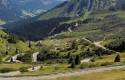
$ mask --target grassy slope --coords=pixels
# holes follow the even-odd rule
[[[3,30],[0,30],[0,48],[1,46],[0,51],[1,55],[0,53],[0,58],[3,58],[3,60],[5,56],[6,58],[13,55],[17,54],[16,51],[17,48],[19,53],[20,53],[30,50],[28,47],[28,44],[17,37]],[[10,41],[11,39],[14,39],[12,40],[16,42],[11,42]]]
[[[12,64],[10,63],[1,63],[0,65],[0,69],[6,68],[12,68],[17,70],[18,69],[22,67],[32,67],[32,65],[31,64],[27,64],[17,63]],[[10,66],[11,66],[12,67],[10,67]]]
[[[125,78],[125,69],[119,69],[121,70],[117,70],[107,71],[101,72],[88,74],[79,76],[74,76],[70,77],[62,78],[55,79],[56,80],[124,80]],[[51,80],[55,80],[53,79],[51,79]]]
[[[120,10],[118,11],[111,11],[105,10],[107,11],[103,11],[95,12],[88,15],[90,16],[87,16],[86,20],[81,23],[73,32],[63,32],[56,35],[58,36],[54,37],[56,38],[51,40],[47,39],[49,40],[45,40],[44,39],[43,44],[47,44],[50,48],[51,45],[51,47],[55,45],[55,43],[59,46],[63,47],[61,46],[65,47],[65,46],[64,42],[65,44],[69,38],[69,40],[73,39],[76,39],[77,41],[77,39],[85,37],[93,41],[99,41],[105,39],[107,37],[113,36],[116,35],[124,37],[125,31],[124,33],[125,27],[124,28],[125,24],[124,20],[125,20],[124,14],[125,16],[125,11]],[[69,25],[69,22],[68,23]]]
[[[125,21],[124,23],[125,18],[124,15],[125,15],[125,11],[115,11],[117,12],[113,11],[114,12],[110,11],[101,11],[93,13],[85,20],[88,22],[84,22],[81,24],[79,26],[75,31],[71,32],[65,32],[58,34],[57,38],[58,37],[69,38],[74,38],[85,37],[89,38],[94,41],[97,40],[101,40],[108,36],[116,35],[123,36],[125,34],[124,31],[125,28],[124,27],[125,23],[124,25]]]
[[[77,28],[72,32],[64,32],[57,34],[55,38],[53,39],[47,39],[46,41],[46,39],[42,41],[43,44],[51,48],[55,49],[57,46],[57,48],[61,48],[61,49],[65,48],[67,43],[69,43],[68,41],[73,40],[75,40],[73,39],[78,40],[84,37],[85,37],[92,41],[100,41],[107,43],[104,39],[109,38],[108,40],[111,41],[110,38],[110,37],[115,36],[119,36],[124,37],[125,33],[124,31],[125,29],[125,20],[124,22],[125,18],[125,11],[119,10],[121,11],[111,11],[105,10],[107,11],[102,11],[91,13],[88,18],[87,18],[85,22],[83,20],[82,24],[79,25],[78,28]],[[75,54],[78,53],[82,52],[86,49],[82,50],[84,49],[76,51]],[[70,53],[74,53],[75,52],[72,52]],[[65,52],[66,54],[68,53],[66,52]],[[117,41],[116,43],[118,44]],[[84,42],[83,40],[82,42]]]
[[[26,72],[18,76],[25,76],[25,75],[29,76],[30,74],[30,76],[35,75],[40,75],[41,73],[41,75],[45,74],[49,74],[56,73],[65,72],[69,71],[82,69],[87,68],[97,67],[104,66],[108,65],[115,64],[114,61],[115,56],[116,58],[116,54],[111,54],[113,55],[108,55],[107,57],[107,55],[100,57],[102,58],[98,57],[95,59],[95,62],[85,63],[80,63],[82,64],[75,67],[77,68],[72,69],[67,67],[71,66],[68,64],[37,64],[44,67],[40,69],[41,70],[30,72]],[[125,55],[124,53],[122,53],[120,54],[121,58],[121,63],[122,65],[125,61],[125,57],[124,59]],[[15,68],[17,65],[15,64],[9,64],[12,66]],[[5,64],[4,67],[7,67],[9,65],[7,64]],[[3,64],[0,64],[0,66],[3,66]],[[18,65],[22,65],[22,66],[24,65],[20,64]],[[24,66],[27,65],[26,63]]]

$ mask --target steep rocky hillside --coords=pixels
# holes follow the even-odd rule
[[[55,34],[66,31],[76,31],[77,29],[81,29],[82,26],[83,30],[82,28],[83,32],[85,27],[89,29],[90,26],[92,26],[92,29],[96,27],[101,28],[98,30],[103,29],[105,29],[105,31],[109,31],[109,26],[114,34],[115,33],[116,27],[112,26],[114,24],[118,24],[117,29],[119,29],[121,32],[123,27],[119,26],[121,25],[124,26],[124,7],[125,1],[123,0],[69,0],[71,1],[66,1],[60,5],[38,16],[33,18],[33,20],[29,20],[21,22],[18,22],[14,24],[10,24],[12,25],[8,28],[9,31],[14,33],[18,35],[26,37],[26,38],[34,40],[35,39],[41,39],[52,35]],[[90,34],[93,30],[90,29]],[[106,33],[102,31],[101,34]],[[75,25],[75,23],[78,23],[78,25]],[[122,24],[119,22],[123,22]]]
[[[45,19],[49,18],[58,17],[76,17],[81,16],[87,11],[93,11],[104,10],[108,9],[107,10],[117,5],[118,4],[119,6],[119,3],[117,3],[117,0],[72,0],[65,2],[49,11],[42,15],[40,15],[41,20],[42,19],[46,18]]]

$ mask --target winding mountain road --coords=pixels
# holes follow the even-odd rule
[[[0,80],[39,80],[50,79],[51,80],[59,77],[63,77],[76,76],[83,75],[91,73],[100,72],[106,71],[110,71],[114,69],[118,69],[125,68],[125,65],[116,65],[112,66],[108,66],[95,68],[85,69],[80,70],[76,71],[67,72],[63,73],[52,74],[46,75],[36,76],[32,76],[18,77],[0,77]]]

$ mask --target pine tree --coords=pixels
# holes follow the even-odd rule
[[[72,60],[70,68],[75,68],[75,61],[73,57]]]
[[[120,62],[120,55],[118,53],[117,56],[115,58],[114,62]]]
[[[8,51],[6,51],[5,54],[8,55]]]
[[[31,48],[31,42],[29,40],[29,43],[28,47]]]
[[[67,58],[70,58],[71,54],[70,51],[67,55]]]
[[[71,55],[68,61],[69,65],[71,62],[72,64],[73,58]]]
[[[16,47],[15,53],[18,54],[19,52],[19,51]]]
[[[75,64],[78,65],[80,64],[80,56],[78,54],[75,59]]]
[[[10,62],[14,62],[12,57],[11,56]]]

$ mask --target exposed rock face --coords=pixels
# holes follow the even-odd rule
[[[10,58],[11,59],[6,62],[22,62],[18,60],[18,56],[20,56],[21,54],[20,54],[18,54],[13,56]],[[40,52],[36,52],[32,54],[32,61],[34,62],[38,62],[37,58],[39,53]],[[26,53],[22,53],[22,55],[27,54]]]
[[[121,0],[70,0],[70,1],[65,2],[60,5],[49,11],[40,17],[45,18],[60,17],[58,16],[65,17],[75,17],[83,15],[86,11],[92,11],[103,10],[108,9],[114,7],[119,7],[117,6],[121,5],[121,1],[122,1],[122,4],[125,3],[125,1]],[[56,11],[56,15],[55,13]],[[51,15],[53,16],[50,16]]]
[[[22,62],[18,60],[17,59],[20,54],[16,54],[18,55],[15,55],[10,58],[11,59],[6,62]]]
[[[37,55],[38,57],[39,52],[35,52],[37,53],[33,53],[33,62],[38,62],[37,59]]]

